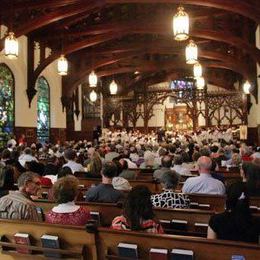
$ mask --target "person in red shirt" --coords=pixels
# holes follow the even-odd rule
[[[76,205],[74,201],[76,196],[79,182],[76,177],[72,176],[67,176],[59,179],[53,186],[54,198],[58,204],[57,206],[53,207],[51,211],[47,212],[45,218],[47,223],[57,224],[70,225],[84,225],[91,219],[89,210],[85,207],[80,206]]]
[[[164,233],[163,229],[159,223],[154,220],[154,215],[152,207],[151,197],[151,193],[146,186],[138,185],[132,189],[129,193],[124,205],[123,215],[115,217],[112,223],[112,229],[121,230],[144,231],[144,232],[161,234]]]

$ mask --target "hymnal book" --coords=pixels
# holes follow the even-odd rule
[[[194,255],[193,251],[189,250],[177,249],[173,249],[172,248],[171,255],[170,259],[173,260],[192,260],[194,259]]]
[[[117,247],[118,247],[118,253],[120,257],[125,257],[129,258],[138,259],[138,246],[135,244],[123,243],[119,243]]]
[[[197,202],[190,202],[190,207],[191,209],[195,209],[199,208],[199,203]]]
[[[152,260],[168,260],[168,251],[167,249],[151,248],[149,254],[149,259]]]
[[[37,213],[39,217],[39,218],[43,223],[45,220],[45,216],[42,208],[40,207],[36,207]]]
[[[92,219],[96,221],[99,226],[101,225],[101,219],[100,212],[94,211],[90,211],[90,215]]]
[[[171,223],[171,221],[170,220],[166,220],[163,219],[159,220],[160,223],[164,229],[171,229],[172,228]]]
[[[208,228],[208,224],[206,223],[195,223],[194,226],[195,226],[195,230],[198,232],[206,233]]]
[[[204,209],[210,209],[210,204],[199,204],[199,208]]]
[[[14,235],[14,239],[16,244],[27,245],[29,246],[31,244],[30,241],[30,237],[29,237],[30,235],[26,233],[17,233]],[[16,250],[18,253],[27,254],[31,254],[32,252],[33,251],[28,248],[24,247],[23,248],[17,247]]]
[[[60,247],[59,239],[58,236],[48,235],[42,235],[41,237],[42,247],[47,248],[59,249]],[[44,255],[47,257],[53,257],[60,258],[62,254],[50,252],[44,251]]]
[[[187,226],[188,222],[185,220],[172,219],[171,224],[171,225],[173,229],[182,230],[187,230]]]

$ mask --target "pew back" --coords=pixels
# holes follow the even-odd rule
[[[149,252],[150,248],[164,248],[169,250],[174,249],[185,249],[193,251],[196,259],[203,260],[230,260],[233,255],[243,255],[247,259],[258,259],[260,254],[260,246],[252,244],[236,242],[216,240],[208,240],[204,238],[185,237],[173,235],[164,235],[152,234],[137,232],[120,231],[103,228],[99,228],[98,237],[99,243],[98,247],[99,259],[104,259],[108,256],[113,256],[108,259],[123,259],[118,257],[117,258],[118,253],[117,246],[120,242],[130,243],[138,245],[138,249],[139,259],[149,259]]]
[[[41,245],[41,241],[40,237],[45,234],[58,236],[60,240],[61,246],[61,250],[57,250],[62,254],[65,253],[71,256],[67,259],[75,258],[86,259],[88,255],[88,259],[97,259],[96,250],[95,235],[90,233],[86,232],[84,227],[75,226],[59,225],[43,223],[36,222],[32,222],[13,220],[8,220],[0,219],[0,235],[5,237],[7,239],[8,243],[15,244],[14,237],[14,233],[26,233],[30,234],[31,238],[32,249],[36,251],[41,254],[23,255],[16,252],[15,248],[9,251],[2,250],[0,253],[0,259],[43,259],[43,249]]]

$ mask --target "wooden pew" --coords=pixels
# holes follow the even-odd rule
[[[149,252],[150,248],[164,248],[169,250],[174,249],[183,249],[192,250],[195,255],[195,259],[204,260],[230,260],[233,255],[243,255],[247,259],[259,259],[260,251],[260,245],[238,242],[219,240],[209,240],[205,238],[200,238],[188,237],[173,235],[163,235],[143,233],[139,232],[121,231],[113,230],[105,228],[98,228],[98,238],[99,244],[97,245],[98,249],[98,255],[99,259],[123,259],[118,257],[117,245],[121,242],[136,244],[138,245],[138,259],[149,259]]]
[[[187,221],[187,225],[185,225],[184,229],[180,229],[174,228],[173,224],[166,224],[163,221],[162,224],[168,233],[175,233],[186,235],[206,236],[207,227],[195,226],[195,223],[208,224],[209,218],[216,212],[206,210],[184,209],[174,209],[154,208],[155,217],[159,221],[163,220],[170,221],[174,219],[177,220]],[[122,205],[119,204],[109,203],[83,202],[76,202],[76,204],[85,207],[92,212],[100,212],[100,221],[102,226],[110,226],[114,218],[122,214]],[[55,202],[44,200],[35,200],[36,205],[41,208],[46,212],[50,210],[55,206]]]
[[[161,186],[157,181],[153,180],[130,180],[129,182],[132,187],[134,187],[138,185],[144,185],[148,187],[152,193],[156,193],[161,191]],[[100,183],[101,183],[101,179],[89,178],[78,178],[79,180],[80,185],[84,185],[84,187],[91,187],[91,185],[96,185]]]
[[[215,210],[216,212],[220,212],[224,211],[225,207],[225,203],[226,197],[225,195],[220,195],[202,194],[188,194],[189,197],[191,202],[199,203],[201,205],[202,203],[202,206],[199,206],[199,208],[203,208],[203,204],[205,209]],[[206,207],[206,205],[209,205],[209,207]]]
[[[160,222],[164,228],[167,233],[174,234],[189,235],[198,236],[202,236],[206,237],[209,220],[211,216],[215,214],[215,212],[211,210],[186,209],[172,209],[158,208],[154,208],[154,212],[156,217]],[[181,221],[187,221],[187,225],[181,225],[184,227],[180,229],[173,226],[173,224],[168,224],[166,220],[170,221],[174,220]]]
[[[42,248],[41,243],[40,237],[45,234],[59,236],[61,249],[52,249],[51,252],[59,253],[66,256],[66,259],[97,259],[96,248],[95,235],[90,233],[86,233],[85,227],[62,225],[49,224],[45,223],[23,221],[13,220],[8,220],[0,219],[0,237],[5,236],[7,242],[3,242],[3,238],[0,243],[0,245],[5,249],[7,246],[9,250],[1,250],[0,255],[0,259],[17,259],[28,260],[45,259],[43,253],[46,249]],[[17,253],[16,250],[17,245],[14,240],[14,234],[19,232],[20,233],[26,233],[30,234],[31,238],[31,246],[28,248],[36,252],[33,255]]]
[[[85,207],[91,212],[98,212],[100,213],[101,221],[101,225],[104,226],[111,226],[112,220],[117,216],[122,214],[122,205],[113,203],[107,203],[87,202],[76,202],[76,204]],[[34,202],[37,206],[42,208],[44,212],[45,213],[50,210],[56,205],[57,205],[54,201],[42,200],[34,200]]]

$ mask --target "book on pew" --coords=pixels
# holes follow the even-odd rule
[[[199,208],[199,203],[197,202],[190,202],[190,207],[191,209],[195,209]]]
[[[117,247],[118,247],[118,254],[120,257],[124,257],[129,258],[138,259],[138,246],[135,244],[123,243],[119,243]]]
[[[166,229],[171,229],[172,228],[171,223],[171,221],[170,220],[160,219],[159,221],[163,228]]]
[[[188,222],[185,220],[172,219],[171,222],[171,226],[173,229],[182,230],[187,230],[187,226]]]
[[[26,233],[16,233],[14,236],[14,240],[16,244],[27,245],[31,245],[30,239],[30,235]],[[23,248],[17,247],[16,250],[18,253],[27,254],[31,254],[32,252],[33,251],[28,248],[24,247]]]
[[[199,204],[199,208],[203,209],[207,209],[205,210],[210,209],[210,204]]]
[[[170,256],[170,260],[193,260],[194,258],[194,252],[191,250],[176,249],[172,249]]]
[[[166,249],[155,248],[151,248],[149,254],[149,259],[152,260],[168,260],[168,250]]]
[[[58,236],[48,235],[46,234],[41,236],[42,247],[44,248],[48,248],[59,249],[60,247],[59,239]],[[61,258],[61,254],[57,253],[50,252],[44,251],[44,254],[46,257]]]
[[[198,232],[207,233],[208,225],[207,223],[195,223],[194,226],[195,226],[195,230]]]
[[[98,226],[102,225],[101,224],[101,216],[100,212],[96,211],[90,211],[90,215],[92,219],[96,221]]]
[[[45,216],[42,208],[40,207],[36,207],[36,210],[40,220],[43,222],[45,221]]]

